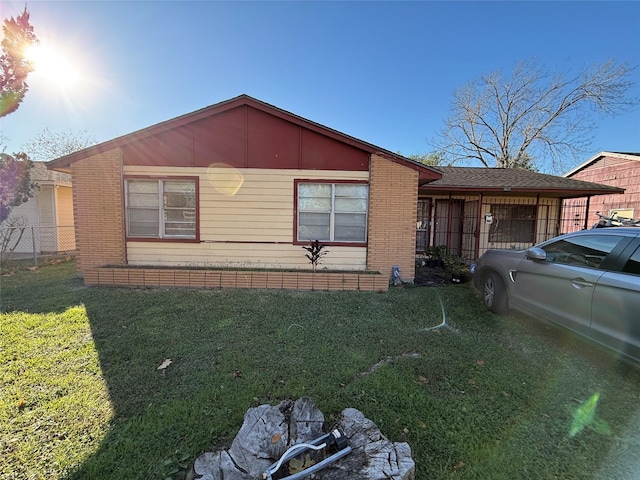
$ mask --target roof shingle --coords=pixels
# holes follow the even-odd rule
[[[425,185],[420,188],[421,193],[427,193],[431,191],[476,192],[544,193],[565,198],[589,195],[623,193],[625,189],[535,172],[530,170],[474,167],[463,167],[441,166],[437,168],[442,171],[442,178]]]

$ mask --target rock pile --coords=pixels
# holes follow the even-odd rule
[[[324,416],[309,397],[303,397],[296,401],[283,401],[277,406],[263,405],[249,409],[245,415],[243,425],[229,448],[203,454],[194,462],[192,478],[202,480],[251,480],[262,479],[264,471],[281,457],[286,450],[293,445],[310,441],[323,435]],[[316,480],[413,480],[415,476],[415,466],[408,443],[390,442],[374,423],[354,408],[347,408],[342,413],[341,418],[335,427],[343,431],[352,450],[349,454],[307,478]]]

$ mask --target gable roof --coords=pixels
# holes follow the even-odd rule
[[[419,193],[456,193],[460,194],[471,193],[483,193],[517,195],[531,195],[539,193],[558,198],[572,198],[595,195],[605,194],[624,193],[624,189],[610,186],[539,173],[530,170],[495,168],[441,166],[442,178],[421,187]]]
[[[98,144],[56,159],[47,163],[47,167],[52,170],[67,171],[72,163],[86,157],[102,153],[115,148],[121,147],[157,134],[162,133],[235,108],[246,105],[312,131],[372,154],[378,154],[389,160],[406,166],[419,172],[420,184],[435,179],[440,178],[441,174],[438,168],[425,165],[400,155],[355,138],[320,124],[304,118],[244,94],[242,95],[160,123]]]
[[[570,177],[582,170],[595,163],[602,157],[613,157],[618,158],[624,160],[635,160],[640,161],[640,153],[633,153],[629,152],[627,153],[602,151],[571,170],[562,175],[565,177]]]

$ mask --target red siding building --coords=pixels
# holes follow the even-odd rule
[[[587,214],[587,225],[594,225],[598,219],[596,211],[611,217],[616,212],[620,217],[640,218],[640,153],[620,153],[603,151],[592,157],[585,162],[563,175],[564,177],[613,186],[625,189],[624,194],[615,194],[603,195],[590,199]],[[576,199],[567,201],[566,203],[579,201]]]

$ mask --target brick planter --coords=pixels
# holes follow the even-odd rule
[[[88,269],[84,272],[84,284],[92,285],[167,287],[228,288],[279,289],[323,291],[338,290],[387,291],[389,286],[388,276],[377,273],[361,272],[320,272],[290,271],[240,270],[206,270],[159,268],[124,267],[99,267]]]

